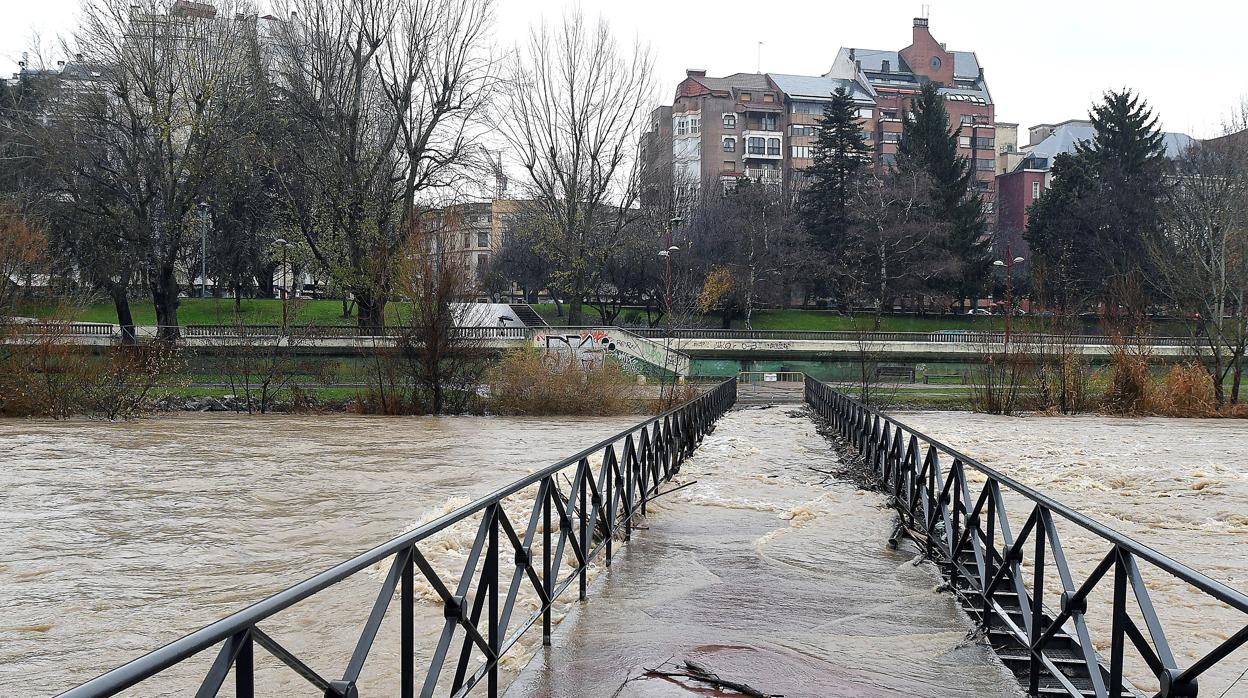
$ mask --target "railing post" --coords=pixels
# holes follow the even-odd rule
[[[1035,539],[1035,557],[1033,571],[1032,604],[1030,611],[1031,617],[1031,634],[1029,641],[1031,648],[1029,670],[1029,695],[1037,695],[1039,690],[1039,681],[1043,649],[1038,645],[1043,632],[1043,608],[1044,572],[1046,563],[1045,544],[1046,531],[1039,505],[1037,505],[1037,521],[1034,533]]]
[[[414,648],[414,616],[413,599],[414,587],[413,570],[414,564],[410,551],[399,554],[407,557],[401,575],[401,618],[400,677],[402,698],[413,698],[415,693]]]
[[[585,473],[580,479],[578,516],[579,520],[579,541],[582,551],[582,559],[578,576],[579,601],[585,601],[587,597],[587,580],[588,558],[590,548],[587,530],[587,496],[589,469],[586,462],[582,461],[579,467],[584,469]]]
[[[981,582],[982,604],[982,623],[986,632],[991,626],[991,618],[995,613],[992,608],[992,592],[988,589],[995,574],[993,569],[995,560],[995,531],[996,503],[992,489],[988,488],[987,498],[985,504],[985,533],[984,542],[985,574]],[[973,531],[971,535],[973,536],[979,531]],[[978,522],[974,526],[978,530]]]
[[[499,630],[498,585],[498,549],[499,539],[498,535],[499,523],[498,510],[499,504],[492,504],[485,514],[490,517],[487,552],[483,573],[486,581],[489,585],[488,610],[488,642],[491,654],[487,682],[487,695],[491,698],[497,698],[499,689],[499,663],[501,659],[501,640]]]
[[[250,631],[243,633],[241,645],[235,660],[235,668],[236,698],[254,698],[254,661],[253,640]]]
[[[546,593],[547,601],[544,606],[542,622],[543,634],[543,646],[551,646],[551,636],[552,614],[551,607],[553,603],[554,581],[552,574],[552,557],[551,544],[552,540],[551,523],[551,499],[554,495],[553,488],[553,477],[548,476],[540,487],[540,491],[544,493],[543,502],[543,583]]]
[[[1110,698],[1120,698],[1122,685],[1126,624],[1128,620],[1126,606],[1127,573],[1122,558],[1123,551],[1116,547],[1115,551],[1113,600],[1111,634],[1110,665],[1110,685],[1108,689]]]

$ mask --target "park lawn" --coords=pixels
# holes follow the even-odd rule
[[[182,325],[205,324],[232,324],[239,321],[254,325],[276,325],[282,323],[282,301],[278,299],[243,299],[239,318],[234,318],[234,300],[221,298],[182,298],[178,310],[178,320]],[[290,304],[289,321],[293,324],[310,324],[322,326],[354,325],[354,318],[343,318],[341,300],[300,300]],[[82,322],[117,323],[115,308],[111,302],[96,302],[82,307],[70,309],[68,313],[71,319]],[[50,319],[61,314],[56,304],[42,301],[22,305],[16,311],[18,315]],[[142,326],[156,325],[155,311],[151,301],[131,301],[131,312],[136,324]],[[397,302],[388,305],[387,322],[396,318]]]
[[[754,311],[751,320],[752,329],[762,330],[817,331],[870,330],[874,328],[871,316],[848,316],[830,311],[799,309],[768,309]],[[932,316],[922,317],[885,315],[881,322],[881,331],[928,332],[947,330],[1001,330],[1005,318],[984,316]],[[566,305],[563,307],[565,317],[558,317],[554,303],[541,303],[532,305],[551,326],[566,325]],[[584,306],[584,325],[595,325],[601,321],[597,313],[591,306]],[[707,328],[719,328],[723,324],[715,313],[703,317],[700,325]],[[745,329],[744,319],[733,321],[733,329]],[[621,314],[621,318],[630,313],[631,309]],[[643,310],[639,318],[644,321],[645,315]]]

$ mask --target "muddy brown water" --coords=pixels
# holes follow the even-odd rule
[[[414,526],[634,424],[637,418],[559,419],[461,417],[381,418],[351,417],[248,417],[195,415],[163,417],[129,423],[0,421],[0,500],[0,684],[8,695],[53,695],[348,558]],[[343,669],[385,571],[371,569],[261,624],[325,675],[336,678]],[[183,695],[201,679],[214,651],[208,650],[169,675],[140,685],[126,695]],[[428,554],[446,573],[461,567],[476,528],[474,523],[447,531]],[[313,695],[311,687],[258,652],[259,681],[276,695]],[[397,640],[389,618],[365,671],[365,685],[395,665]],[[441,611],[426,600],[418,618],[425,647],[441,628]]]

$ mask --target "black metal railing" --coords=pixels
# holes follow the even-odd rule
[[[289,588],[60,695],[75,698],[113,696],[211,648],[220,647],[195,696],[215,696],[232,672],[238,698],[255,695],[255,647],[263,649],[328,697],[358,697],[357,683],[383,620],[398,591],[401,643],[395,681],[400,696],[432,696],[437,688],[458,630],[461,637],[449,693],[461,697],[484,681],[489,697],[498,696],[500,660],[529,628],[540,622],[545,643],[549,644],[553,603],[575,582],[582,600],[586,597],[588,566],[602,553],[609,562],[616,539],[629,540],[636,515],[644,515],[648,504],[735,401],[736,380],[725,381],[684,405],[646,421]],[[389,561],[389,569],[341,678],[321,675],[259,626],[268,618],[372,566]],[[421,542],[458,523],[477,521],[477,532],[465,565],[455,581],[443,579],[421,551]],[[426,579],[443,604],[444,626],[423,673],[416,671],[414,582],[418,573]],[[540,601],[537,610],[517,623],[511,621],[521,587],[527,581]],[[528,505],[527,521],[511,521],[503,503]],[[474,655],[479,662],[475,670],[469,671]]]
[[[1155,678],[1159,697],[1197,696],[1197,678],[1248,641],[1248,596],[1149,548],[812,378],[806,377],[805,399],[864,459],[882,486],[891,496],[905,528],[943,568],[951,584],[990,636],[999,652],[1007,643],[1018,650],[1023,680],[1031,695],[1038,695],[1043,673],[1049,691],[1060,695],[1114,697],[1130,690],[1124,677],[1124,656],[1130,644]],[[1214,648],[1184,668],[1179,667],[1140,570],[1141,561],[1192,590],[1244,614],[1237,622],[1245,624]],[[1077,583],[1062,547],[1055,519],[1075,524],[1109,548],[1087,577]],[[1112,586],[1112,603],[1093,610],[1110,614],[1111,624],[1107,662],[1096,653],[1085,615],[1090,613],[1089,598],[1101,583]],[[1011,531],[1003,490],[1031,505],[1030,513],[1016,536]],[[974,493],[968,469],[984,482]],[[1056,609],[1045,605],[1045,597],[1061,601]],[[1056,590],[1050,576],[1056,572]]]
[[[756,341],[796,341],[891,342],[943,343],[952,344],[1004,344],[1004,332],[960,331],[910,332],[906,331],[835,331],[668,328],[654,328],[629,328],[630,332],[642,337],[655,338],[729,340]],[[1109,336],[1085,334],[1063,335],[1015,332],[1010,334],[1013,343],[1043,346],[1071,345],[1076,346],[1101,346],[1113,344]],[[1139,340],[1128,337],[1128,343],[1138,341],[1151,346],[1190,346],[1193,340],[1183,337],[1150,337]]]

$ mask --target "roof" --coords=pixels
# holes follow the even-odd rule
[[[978,79],[980,68],[975,52],[953,51],[954,61],[954,74],[955,78],[967,78]]]
[[[1073,153],[1079,143],[1091,143],[1095,136],[1095,128],[1087,121],[1072,120],[1057,125],[1051,134],[1027,151],[1030,154],[1051,159],[1061,153]],[[1162,132],[1166,158],[1174,159],[1180,157],[1196,140],[1186,134],[1174,132]]]
[[[736,73],[731,75],[717,78],[713,77],[693,77],[687,78],[698,82],[711,90],[729,90],[733,88],[766,90],[771,88],[764,74],[756,73]]]
[[[869,49],[851,48],[854,53],[854,58],[860,64],[863,71],[877,72],[881,71],[885,60],[889,61],[890,71],[899,72],[910,72],[908,65],[903,69],[904,64],[897,51],[889,51]]]
[[[830,99],[832,93],[839,88],[845,88],[855,100],[872,101],[871,95],[860,87],[855,81],[824,76],[811,76],[769,73],[768,76],[782,92],[791,97],[800,98],[823,99]]]

